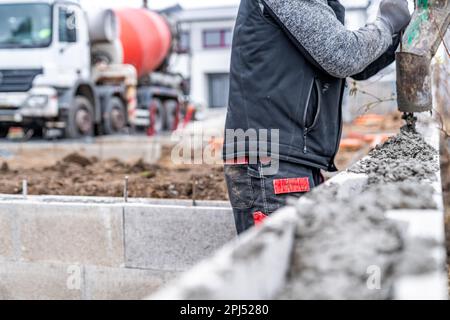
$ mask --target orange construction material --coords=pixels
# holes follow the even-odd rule
[[[125,9],[119,9],[115,10],[117,16],[119,21],[120,37],[123,49],[124,57],[123,63],[133,65],[137,70],[139,78],[156,70],[162,63],[169,53],[172,40],[171,30],[168,24],[164,18],[155,12],[144,9],[138,9],[129,8]]]
[[[361,150],[364,146],[364,141],[360,139],[345,138],[341,140],[340,144],[340,148],[341,150],[350,151],[356,151]]]
[[[354,125],[363,126],[374,126],[379,125],[385,121],[385,119],[382,115],[372,114],[366,114],[356,118],[353,122]]]

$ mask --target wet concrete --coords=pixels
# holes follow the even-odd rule
[[[369,174],[369,182],[361,193],[337,197],[339,186],[333,185],[316,189],[297,204],[299,220],[292,263],[287,285],[279,295],[279,299],[388,299],[393,298],[392,288],[395,280],[401,276],[423,274],[437,269],[431,252],[440,245],[428,239],[410,239],[406,232],[406,225],[386,217],[386,211],[400,209],[436,209],[436,204],[433,200],[434,189],[425,180],[433,180],[439,168],[437,151],[425,142],[419,134],[403,129],[401,133],[373,151],[369,157],[354,167],[351,172]],[[380,279],[380,287],[376,285]]]
[[[351,172],[358,173],[364,173],[369,175],[369,184],[375,184],[389,182],[399,182],[407,180],[419,181],[425,179],[435,179],[434,175],[439,169],[439,164],[437,160],[438,153],[432,146],[428,145],[420,134],[410,130],[406,127],[403,127],[399,135],[390,139],[384,144],[375,148],[369,155],[369,158],[363,160],[348,170]]]
[[[442,236],[438,234],[441,216],[435,184],[431,182],[437,176],[439,156],[417,133],[403,130],[401,134],[375,150],[365,159],[363,164],[353,170],[362,174],[343,173],[288,206],[268,220],[261,228],[256,228],[222,250],[214,258],[198,266],[172,286],[153,298],[160,299],[273,299],[401,299],[405,284],[418,291],[420,296],[427,296],[423,287],[434,289],[444,282],[432,276],[442,273]],[[434,130],[424,136],[435,146]],[[414,174],[407,174],[406,170],[414,167]],[[403,174],[392,173],[400,168]],[[382,178],[376,178],[377,173],[382,173]],[[417,285],[417,278],[421,279],[421,285]],[[437,289],[434,296],[441,297]],[[366,175],[372,177],[368,184]]]

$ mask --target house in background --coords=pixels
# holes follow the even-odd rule
[[[173,71],[179,72],[189,79],[192,99],[194,102],[210,108],[219,108],[226,107],[228,103],[229,85],[229,73],[233,30],[238,10],[238,6],[226,6],[183,10],[173,13],[172,18],[178,22],[179,35],[178,48],[179,53],[173,56],[171,63],[171,67]]]
[[[356,82],[350,78],[348,81],[349,88],[353,88],[355,84],[358,89],[355,95],[349,97],[348,90],[344,97],[344,107],[343,112],[344,120],[348,122],[352,120],[357,116],[367,112],[383,114],[396,110],[396,102],[394,98],[396,93],[395,63],[393,64],[372,78],[366,81]],[[340,0],[342,4],[346,7],[346,27],[351,30],[355,30],[363,26],[368,22],[375,20],[378,10],[379,4],[381,0]],[[378,100],[383,101],[378,104]]]
[[[173,19],[178,22],[179,35],[178,54],[174,55],[171,62],[171,67],[174,72],[179,72],[189,79],[192,99],[196,103],[209,108],[217,108],[226,107],[228,103],[229,83],[229,73],[233,30],[238,9],[237,5],[224,7],[213,7],[184,10],[180,7],[170,13]],[[379,0],[340,0],[346,8],[346,27],[351,30],[356,30],[375,18]],[[395,78],[394,67],[387,69],[376,83],[362,82],[357,84],[372,95],[382,98],[390,97],[395,90]],[[347,94],[345,99],[344,114],[345,120],[350,121],[357,115],[366,111],[364,107],[375,99],[369,95],[359,93],[351,98]],[[391,101],[376,106],[375,112],[382,112],[390,111],[396,105]]]
[[[351,30],[356,30],[367,23],[369,14],[368,10],[371,5],[372,0],[340,0],[341,4],[345,6],[346,10],[346,18],[345,23],[347,28]]]

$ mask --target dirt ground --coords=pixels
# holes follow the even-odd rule
[[[113,159],[101,161],[94,157],[86,157],[76,153],[66,156],[50,166],[40,165],[31,168],[27,166],[21,166],[19,162],[14,162],[13,166],[0,161],[0,194],[22,194],[22,179],[28,180],[28,194],[33,195],[64,195],[123,197],[124,181],[128,175],[129,197],[168,199],[223,200],[228,200],[225,181],[222,166],[200,165],[173,165],[170,160],[170,149],[165,149],[162,159],[156,164],[149,164],[140,160],[132,164]],[[336,161],[339,167],[343,168],[364,156],[368,149],[364,149],[356,153],[344,151],[339,154]]]
[[[32,195],[66,195],[123,197],[125,176],[129,176],[129,197],[177,199],[214,200],[228,200],[222,166],[198,165],[174,165],[170,158],[171,148],[166,146],[163,150],[161,160],[156,164],[146,164],[142,160],[132,163],[128,163],[114,159],[100,161],[94,157],[86,157],[79,153],[73,153],[63,158],[55,159],[53,155],[50,156],[44,152],[35,151],[31,154],[20,157],[7,163],[0,160],[0,193],[9,194],[22,194],[22,179],[28,179],[28,193]],[[381,123],[349,124],[344,127],[343,138],[355,133],[360,135],[383,132],[388,132],[395,134],[401,126],[401,120],[396,114],[385,118]],[[356,150],[342,148],[335,161],[339,169],[345,169],[366,155],[371,149],[371,144],[365,144]]]
[[[94,157],[90,158],[74,153],[60,160],[54,165],[46,167],[29,169],[10,169],[6,163],[0,164],[0,193],[9,194],[17,194],[22,192],[22,179],[28,179],[28,193],[34,195],[66,195],[122,197],[124,192],[124,180],[128,175],[129,197],[177,199],[218,200],[227,200],[222,168],[210,166],[173,166],[170,161],[170,150],[166,148],[163,151],[163,156],[158,164],[151,165],[145,163],[141,160],[131,164],[124,163],[116,159],[100,161]]]

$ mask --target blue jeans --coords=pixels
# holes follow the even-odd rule
[[[285,205],[288,198],[295,197],[299,198],[313,188],[319,185],[324,181],[320,169],[293,163],[280,161],[278,173],[272,174],[266,174],[265,166],[260,163],[254,165],[250,164],[238,165],[225,165],[225,176],[227,184],[230,201],[233,209],[236,227],[238,234],[242,233],[255,225],[255,213],[261,213],[267,216],[270,215]]]

